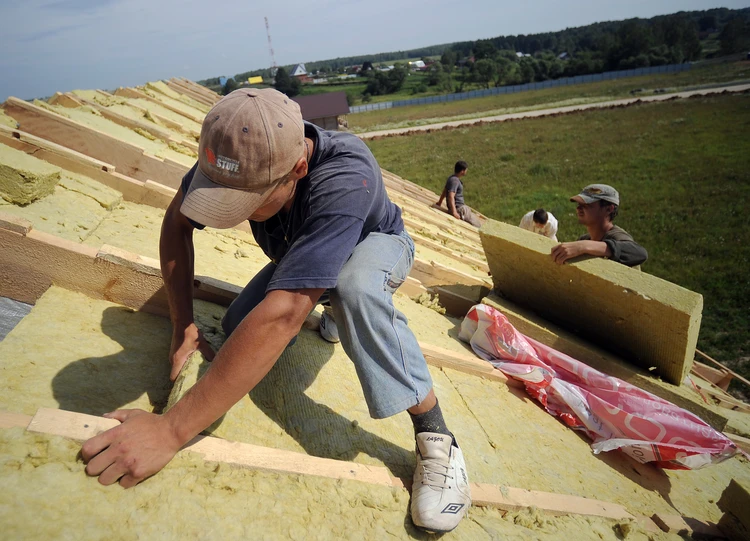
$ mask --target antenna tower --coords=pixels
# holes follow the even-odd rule
[[[275,58],[270,32],[269,22],[267,17],[264,17],[269,49],[272,62],[272,72],[274,77],[278,67]]]

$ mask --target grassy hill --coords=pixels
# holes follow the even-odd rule
[[[750,377],[750,232],[747,209],[750,205],[750,94],[717,96],[527,120],[367,141],[381,166],[439,193],[456,160],[462,159],[470,163],[465,183],[466,202],[491,218],[516,225],[526,211],[543,206],[560,220],[560,241],[574,240],[586,230],[576,222],[573,204],[567,200],[588,183],[601,182],[614,185],[621,192],[622,204],[617,222],[648,249],[650,256],[643,270],[703,294],[705,306],[698,348]]]

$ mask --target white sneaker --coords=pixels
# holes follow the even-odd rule
[[[430,533],[447,532],[455,528],[468,511],[471,504],[470,488],[464,460],[462,452],[451,436],[435,433],[420,433],[416,435],[417,449],[417,462],[413,480],[411,500],[411,517],[415,526]]]
[[[324,310],[320,320],[319,328],[321,336],[327,341],[333,343],[341,342],[336,324],[332,314],[329,311],[329,307],[324,307]]]

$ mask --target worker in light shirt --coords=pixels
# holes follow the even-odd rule
[[[520,228],[545,236],[555,241],[558,240],[556,236],[558,229],[558,220],[550,213],[541,208],[531,211],[524,215],[519,225]]]

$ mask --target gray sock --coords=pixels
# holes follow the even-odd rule
[[[415,434],[419,433],[428,432],[443,434],[452,436],[452,433],[448,430],[438,402],[436,404],[430,411],[420,414],[413,414],[409,413],[414,426]]]

